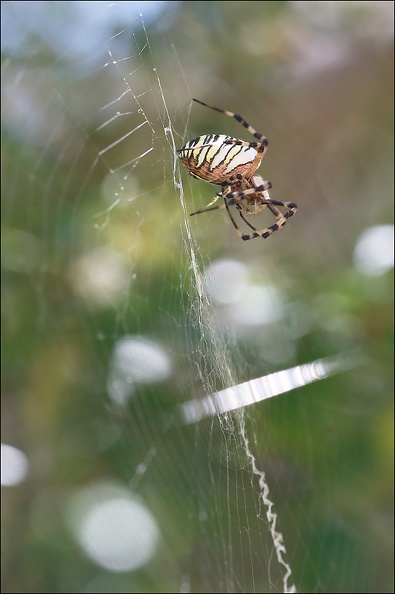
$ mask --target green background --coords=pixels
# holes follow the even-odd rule
[[[393,271],[369,277],[355,267],[352,252],[361,233],[369,227],[393,223],[393,61],[391,2],[165,2],[151,21],[141,2],[142,21],[130,2],[131,15],[97,37],[97,50],[86,53],[75,41],[80,17],[69,3],[48,3],[31,21],[22,14],[30,3],[12,3],[2,22],[20,42],[3,49],[2,210],[3,271],[2,416],[3,441],[22,450],[29,459],[29,472],[23,484],[3,488],[3,592],[43,592],[282,591],[282,568],[275,561],[264,509],[260,507],[258,485],[243,450],[237,418],[211,419],[185,427],[176,413],[179,404],[228,386],[228,371],[237,383],[351,349],[361,349],[364,365],[246,409],[246,429],[258,466],[265,471],[298,592],[393,592]],[[174,150],[201,133],[220,133],[251,140],[238,123],[191,102],[191,97],[240,114],[270,141],[260,174],[273,183],[272,198],[296,202],[300,209],[283,230],[267,240],[240,241],[223,209],[188,219],[187,214],[209,203],[216,189],[181,172],[186,208],[173,181]],[[111,573],[91,562],[80,549],[69,520],[71,502],[81,490],[104,483],[121,486],[145,503],[158,522],[161,538],[154,558],[138,571]],[[282,292],[286,314],[278,321],[234,331],[228,309],[200,299],[191,253],[201,273],[212,262],[226,257],[243,263],[256,286],[275,286]],[[173,372],[164,382],[139,384],[125,406],[116,407],[107,393],[114,344],[125,334],[150,337],[171,356]],[[122,271],[99,292],[96,284],[102,262],[110,254],[110,267]]]

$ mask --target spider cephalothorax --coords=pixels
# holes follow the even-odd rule
[[[193,177],[221,186],[221,190],[207,206],[191,214],[191,216],[212,210],[226,208],[229,216],[239,236],[244,240],[260,237],[266,238],[284,226],[287,220],[297,212],[297,205],[292,202],[282,202],[271,199],[268,191],[272,184],[255,174],[268,147],[268,139],[250,126],[240,115],[211,106],[195,99],[197,103],[236,119],[258,140],[253,142],[247,142],[226,135],[210,134],[198,137],[188,142],[178,151],[180,159]],[[261,230],[254,227],[245,217],[255,215],[261,212],[267,207],[275,215],[277,222],[271,226]],[[229,207],[234,204],[240,217],[254,232],[249,234],[243,234],[234,219]],[[224,198],[224,204],[213,206],[219,198]],[[277,207],[279,206],[289,209],[283,214]]]

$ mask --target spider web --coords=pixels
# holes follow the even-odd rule
[[[237,3],[122,2],[10,3],[3,7],[3,307],[5,312],[3,432],[9,468],[22,468],[19,479],[6,478],[4,591],[208,591],[212,592],[307,591],[391,591],[392,550],[388,517],[391,498],[391,376],[390,333],[393,260],[388,256],[393,240],[391,196],[392,130],[387,102],[392,28],[387,25],[390,3],[318,3],[312,12],[301,2],[283,8],[274,3],[249,3],[251,13],[244,23]],[[191,104],[192,95],[224,109],[235,109],[270,140],[263,167],[273,185],[272,198],[297,202],[300,210],[274,238],[241,242],[223,210],[190,218],[188,214],[210,202],[217,188],[192,179],[179,166],[176,150],[202,133],[223,133],[249,140],[244,129],[222,115]],[[269,57],[252,42],[246,21],[260,40],[281,24],[290,53],[275,45]],[[224,32],[233,27],[243,41],[236,54]],[[301,48],[287,21],[307,37]],[[363,62],[358,56],[361,42],[365,52]],[[236,76],[226,72],[237,63]]]

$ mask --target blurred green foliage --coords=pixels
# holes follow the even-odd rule
[[[60,33],[67,3],[45,3],[53,15],[23,36],[24,20],[5,14],[3,28],[19,25],[20,46],[3,47],[2,222],[3,260],[3,441],[24,450],[31,466],[25,482],[3,489],[3,592],[162,591],[282,591],[282,571],[275,561],[263,509],[259,509],[257,481],[247,463],[237,431],[210,419],[194,427],[183,427],[174,412],[179,403],[204,395],[206,382],[215,389],[224,387],[223,360],[239,382],[349,349],[361,348],[368,361],[362,367],[246,409],[248,430],[257,460],[267,475],[297,590],[321,592],[393,592],[392,512],[393,508],[393,272],[369,278],[355,268],[352,251],[363,229],[393,222],[393,56],[389,3],[165,2],[154,19],[123,21],[98,41],[98,61],[87,63],[49,41]],[[273,182],[272,198],[297,202],[300,210],[281,233],[267,241],[240,242],[223,210],[189,219],[193,243],[189,243],[182,202],[173,178],[174,149],[168,130],[171,123],[177,149],[196,135],[215,132],[249,138],[236,122],[189,102],[192,96],[240,114],[270,139],[261,174]],[[133,572],[111,574],[84,557],[66,520],[72,495],[82,487],[105,481],[126,486],[146,503],[161,528],[161,544],[152,562]],[[277,324],[253,327],[241,334],[225,331],[218,320],[225,314],[212,304],[201,311],[190,251],[192,245],[200,270],[216,259],[231,258],[247,264],[256,284],[280,287],[289,313]],[[173,374],[161,383],[140,384],[123,408],[113,405],[108,394],[108,378],[114,346],[122,335],[144,335],[156,341],[172,356]],[[182,171],[187,214],[212,200],[216,188],[190,178]],[[66,48],[76,43],[72,27],[66,30]]]

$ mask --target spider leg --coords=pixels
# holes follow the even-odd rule
[[[280,220],[282,217],[283,216],[281,212],[275,205],[271,204],[266,204],[266,205],[268,208],[274,215],[277,219],[278,220]]]
[[[252,225],[243,215],[243,213],[241,208],[236,202],[236,207],[239,213],[239,215],[242,219],[253,231],[257,232],[257,228]]]
[[[263,157],[267,150],[268,146],[268,142],[266,138],[261,142],[250,142],[238,140],[226,140],[222,143],[228,145],[245,146],[250,148],[254,148],[258,153],[262,153],[262,157]]]
[[[283,217],[283,213],[275,205],[267,203],[267,201],[263,200],[260,202],[261,206],[258,211],[249,207],[248,202],[246,205],[240,201],[232,199],[228,199],[228,205],[240,204],[241,209],[244,214],[248,214],[253,215],[258,214],[258,212],[262,212],[262,208],[268,208],[276,218],[278,221]]]
[[[238,210],[239,214],[242,219],[255,233],[249,234],[243,234],[233,217],[229,208],[227,199],[224,197],[225,206],[230,219],[237,233],[241,239],[245,241],[258,237],[262,237],[266,238],[270,236],[274,231],[280,228],[278,223],[266,229],[259,231],[245,219],[240,210],[241,207],[236,203],[235,203]]]
[[[238,226],[231,213],[226,197],[224,197],[224,202],[227,212],[232,223],[236,231],[240,238],[244,240],[252,238],[252,237],[244,235]]]
[[[268,182],[261,185],[256,187],[229,193],[224,196],[228,199],[242,198],[247,195],[263,192],[268,189]],[[270,198],[260,198],[260,202],[263,204],[278,206],[281,206],[289,209],[289,211],[293,211],[286,217],[288,218],[297,212],[298,207],[295,203],[291,202],[285,202],[274,200]]]
[[[277,223],[273,224],[273,225],[262,230],[259,230],[252,225],[243,215],[239,209],[239,215],[244,222],[255,232],[249,235],[243,235],[241,239],[246,240],[252,239],[257,237],[261,237],[265,239],[269,237],[271,234],[280,229],[284,226],[288,217],[284,215],[281,219],[278,219]]]
[[[222,191],[217,193],[213,200],[207,205],[203,208],[190,214],[190,217],[201,213],[225,208],[225,204],[218,205],[212,207],[212,205],[216,203],[219,198],[224,196],[226,189],[232,187],[225,184],[222,187]],[[230,177],[229,183],[231,183],[236,179],[242,179],[242,175],[238,175]],[[228,200],[229,206],[234,204],[233,198]]]
[[[287,220],[297,212],[297,205],[292,202],[284,202],[268,199],[261,198],[259,202],[268,206],[276,216],[277,222],[269,227],[259,230],[250,223],[244,216],[245,207],[240,203],[240,199],[244,198],[247,195],[259,192],[266,191],[267,185],[267,181],[263,184],[256,187],[226,194],[224,198],[228,213],[237,232],[243,241],[259,237],[267,238],[276,231],[280,229],[286,224]],[[227,205],[228,200],[233,200],[234,203],[242,220],[255,232],[248,235],[241,232],[233,218]],[[275,207],[280,206],[287,208],[288,210],[284,215]]]
[[[254,176],[251,180],[253,186],[257,189],[261,188],[260,191],[262,191],[262,186],[264,187],[264,191],[265,191],[269,190],[272,186],[271,182],[263,180],[260,176]],[[281,212],[275,205],[271,204],[266,204],[267,208],[271,211],[278,220],[282,218],[283,214]]]
[[[289,218],[295,214],[297,206],[293,203],[283,203],[286,204],[293,205],[282,217],[278,219],[276,223],[262,230],[258,230],[250,224],[239,210],[239,214],[242,219],[248,226],[254,230],[254,233],[249,235],[243,235],[242,238],[244,240],[252,239],[258,237],[267,238],[276,231],[280,230],[286,223]]]
[[[247,189],[237,191],[226,194],[226,198],[232,198],[236,197],[241,198],[248,195],[253,194],[257,194],[261,193],[266,192],[272,187],[272,183],[264,181],[264,183],[258,186],[254,186]],[[261,198],[262,203],[266,203],[267,201],[272,202],[276,202],[268,198],[269,199]]]
[[[232,112],[220,109],[221,108],[214,107],[196,99],[192,100],[202,105],[219,112],[224,114],[235,119],[245,127],[252,135],[263,143],[267,146],[268,142],[267,138],[263,135],[258,132],[251,126],[239,115]]]
[[[194,216],[194,215],[213,210],[224,208],[224,205],[215,206],[211,208],[210,207],[217,202],[218,198],[223,196],[223,194],[221,193],[217,193],[213,200],[205,207],[194,212],[190,214],[190,216]]]
[[[278,220],[282,218],[283,214],[282,213],[274,204],[270,203],[271,204],[266,203],[266,205],[267,207]],[[271,183],[269,182],[265,182],[265,184],[270,184],[270,188],[271,187]],[[260,203],[265,204],[264,200]]]
[[[238,208],[239,214],[249,227],[254,230],[254,233],[249,235],[243,234],[233,217],[229,208],[227,199],[224,197],[225,206],[230,219],[237,233],[241,239],[245,241],[259,236],[256,228],[251,225],[242,215],[240,211],[240,207],[236,202],[236,207]]]

